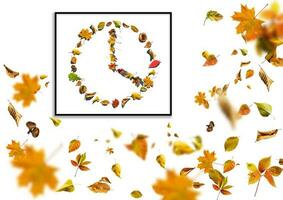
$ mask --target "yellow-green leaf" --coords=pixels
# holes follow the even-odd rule
[[[58,127],[61,123],[62,122],[61,119],[53,117],[50,117],[51,120],[54,125],[54,126]]]
[[[143,196],[141,192],[139,190],[135,190],[131,192],[131,196],[134,198],[141,198]]]
[[[173,152],[177,155],[179,155],[190,154],[194,152],[194,149],[192,148],[186,143],[182,141],[176,141],[175,143],[174,141],[173,148]]]
[[[115,138],[119,138],[122,134],[122,132],[116,129],[113,128],[111,129],[113,134]]]
[[[72,192],[76,189],[75,188],[71,179],[69,179],[60,187],[58,187],[60,188],[56,190],[56,192],[60,192],[63,191],[68,192]]]
[[[98,25],[98,29],[99,31],[103,30],[105,26],[105,22],[100,22]]]
[[[229,137],[225,142],[224,147],[226,152],[227,151],[229,152],[232,151],[237,147],[239,142],[239,138],[237,137]]]
[[[272,106],[270,104],[266,103],[261,103],[255,102],[256,105],[258,110],[261,115],[261,116],[266,117],[268,117],[272,112]]]
[[[121,168],[120,164],[117,163],[112,166],[112,170],[115,174],[116,176],[121,177]]]

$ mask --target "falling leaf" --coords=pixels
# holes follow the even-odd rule
[[[114,20],[113,22],[116,28],[120,28],[121,26],[121,21]]]
[[[78,150],[81,144],[81,142],[79,140],[75,139],[74,139],[70,141],[69,146],[69,153],[70,153],[77,150],[77,148]]]
[[[180,172],[181,177],[182,176],[186,176],[196,168],[183,168]]]
[[[133,25],[130,26],[132,27],[130,27],[133,32],[138,32],[139,31],[137,27]]]
[[[250,69],[246,71],[246,79],[251,78],[254,74],[254,70]]]
[[[101,22],[99,23],[97,29],[98,27],[98,31],[99,31],[103,30],[105,26],[105,22]]]
[[[154,60],[150,63],[149,68],[155,68],[159,66],[161,62],[158,60]]]
[[[246,62],[241,62],[240,67],[248,66],[251,62],[252,61],[244,61]]]
[[[4,67],[6,71],[6,73],[10,78],[14,78],[18,76],[19,74],[19,72],[16,72],[9,68],[4,64]]]
[[[56,128],[57,127],[61,124],[61,119],[53,117],[50,117],[50,119]]]
[[[30,105],[31,103],[32,102],[36,100],[35,95],[39,90],[40,88],[40,86],[38,82],[38,77],[36,76],[35,75],[32,79],[29,74],[23,74],[22,77],[22,83],[16,83],[14,86],[14,88],[16,92],[13,97],[17,102],[22,101],[23,101],[23,107],[26,107]]]
[[[116,138],[120,138],[122,134],[122,132],[116,129],[113,128],[111,129],[114,137]]]
[[[134,198],[141,198],[143,196],[141,192],[139,190],[135,190],[131,192],[131,196]]]
[[[205,22],[204,20],[204,25],[207,19],[208,19],[212,21],[219,21],[223,19],[223,16],[219,13],[216,11],[211,10],[207,12]]]
[[[78,48],[74,48],[72,51],[72,54],[75,55],[80,55],[81,53],[79,49]]]
[[[79,168],[82,171],[86,171],[91,170],[85,165],[89,165],[91,163],[90,161],[86,161],[86,153],[82,153],[84,154],[79,154],[76,156],[76,160],[71,160],[71,164],[75,167],[76,167],[75,177],[77,174]]]
[[[232,15],[232,19],[239,22],[238,26],[236,28],[238,34],[240,33],[244,34],[244,38],[248,41],[258,38],[262,33],[262,23],[264,22],[256,18],[255,14],[255,10],[254,8],[250,9],[245,5],[241,5],[241,12],[235,12],[233,16]]]
[[[232,151],[237,147],[239,142],[239,138],[237,137],[229,137],[225,142],[224,147],[226,152],[227,151],[229,152]]]
[[[222,112],[228,120],[233,128],[235,128],[237,122],[239,118],[239,114],[238,113],[232,105],[228,98],[225,96],[220,96],[218,99],[218,103],[220,108]]]
[[[106,193],[111,189],[109,185],[110,184],[105,183],[98,181],[100,182],[96,182],[93,184],[88,186],[88,187],[92,192],[99,193]]]
[[[273,82],[274,82],[265,72],[262,68],[260,68],[259,75],[260,78],[266,86],[268,91],[270,91],[270,88]]]
[[[8,109],[9,114],[10,114],[16,123],[17,126],[19,126],[19,123],[22,117],[22,115],[17,111],[13,105],[9,102]]]
[[[215,152],[209,152],[208,150],[204,150],[204,156],[202,156],[198,157],[198,159],[199,163],[197,167],[200,169],[204,169],[204,172],[207,173],[211,170],[213,169],[213,164],[215,160],[216,162],[217,158],[215,156]]]
[[[235,80],[234,81],[235,85],[236,84],[240,81],[242,81],[241,74],[241,69],[240,69],[236,76]]]
[[[144,80],[143,78],[144,86],[147,88],[153,87],[153,82],[151,78],[147,76],[146,78],[145,76]]]
[[[193,146],[194,144],[195,150],[197,150],[198,151],[202,149],[203,143],[202,142],[202,138],[199,136],[195,136],[193,142]]]
[[[70,82],[71,80],[72,82],[81,80],[81,79],[76,73],[72,72],[70,73],[69,73],[68,77]]]
[[[102,177],[100,180],[100,182],[110,183],[111,185],[111,182],[108,177]]]
[[[107,100],[103,100],[100,102],[103,106],[107,106],[110,102]]]
[[[228,177],[225,177],[217,170],[214,169],[209,172],[209,178],[215,183],[212,185],[214,190],[219,191],[219,194],[227,195],[231,195],[231,192],[228,190],[233,187],[230,185],[228,185]]]
[[[119,163],[117,163],[112,166],[112,170],[115,174],[117,176],[120,178],[121,176],[121,167]]]
[[[197,105],[202,105],[207,109],[209,108],[209,104],[207,100],[206,101],[206,97],[205,92],[198,92],[198,95],[195,96],[195,103],[199,104]]]
[[[19,142],[17,142],[14,140],[12,140],[12,143],[7,145],[6,149],[7,148],[9,151],[10,149],[9,156],[9,157],[13,157],[16,158],[16,157],[24,155],[24,150],[21,146]]]
[[[210,54],[208,51],[204,51],[203,50],[202,55],[206,60],[206,62],[202,65],[205,66],[211,66],[216,64],[217,63],[217,59],[215,55],[214,54]]]
[[[231,160],[227,160],[224,164],[223,168],[223,172],[225,173],[230,171],[234,169],[236,165],[235,161]]]
[[[161,179],[157,180],[153,186],[154,191],[158,194],[162,196],[162,200],[196,200],[199,193],[195,191],[193,187],[193,181],[187,177],[178,175],[173,171],[167,171],[167,175],[166,179]]]
[[[246,49],[240,49],[242,55],[245,56],[248,54],[248,50]]]
[[[134,93],[131,94],[131,96],[133,100],[139,100],[144,97],[139,93],[134,92]]]
[[[148,147],[146,138],[148,137],[144,135],[142,135],[141,134],[137,136],[131,143],[131,144],[126,145],[127,148],[132,151],[138,156],[144,160],[146,159],[147,151]]]
[[[238,112],[239,114],[239,115],[243,116],[244,115],[248,115],[250,113],[250,109],[248,105],[246,104],[242,104]]]
[[[204,183],[198,182],[193,182],[193,187],[196,189],[198,189],[205,185]]]
[[[192,148],[186,143],[182,141],[175,141],[173,144],[173,152],[177,155],[179,155],[190,154],[194,152],[194,149]]]
[[[64,191],[67,192],[72,192],[76,189],[75,188],[71,179],[69,179],[60,187],[58,187],[60,188],[55,191],[60,192]]]
[[[44,187],[47,186],[52,189],[55,189],[57,185],[57,179],[54,173],[58,170],[54,167],[50,166],[46,164],[44,151],[42,150],[37,151],[33,147],[29,146],[26,146],[24,155],[16,157],[12,162],[13,166],[17,168],[20,168],[22,171],[18,177],[18,182],[19,186],[30,186],[30,192],[31,192],[33,196],[38,196],[38,195],[43,193],[44,191]]]
[[[156,159],[157,163],[163,168],[165,168],[166,162],[166,157],[162,154],[161,154],[157,156]]]
[[[91,32],[87,29],[82,29],[79,34],[78,36],[82,39],[89,40],[90,40],[92,36],[92,32]]]
[[[275,130],[265,131],[257,131],[257,135],[256,142],[258,142],[258,141],[272,138],[276,136],[279,130],[277,129],[273,129]]]
[[[114,99],[112,102],[112,106],[113,108],[117,108],[119,105],[119,100],[118,99]]]
[[[256,105],[259,112],[261,116],[266,117],[268,117],[272,112],[272,106],[270,104],[266,103],[261,103],[255,102]]]

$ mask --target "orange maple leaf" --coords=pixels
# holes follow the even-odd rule
[[[199,104],[197,105],[202,105],[207,109],[209,108],[209,104],[207,100],[206,101],[206,97],[205,92],[198,92],[198,95],[195,96],[195,103]]]
[[[12,143],[7,145],[6,149],[7,148],[9,151],[10,149],[9,156],[11,157],[15,157],[19,156],[24,155],[24,149],[21,148],[20,143],[13,140],[12,139]]]
[[[92,36],[92,32],[91,32],[87,29],[82,29],[79,34],[78,36],[82,39],[89,40],[90,40]]]
[[[213,169],[213,162],[216,161],[217,158],[215,156],[215,152],[209,152],[208,150],[204,150],[204,156],[200,156],[198,159],[199,163],[197,167],[200,169],[204,169],[204,172],[207,173],[211,170]]]
[[[193,181],[188,178],[189,177],[179,175],[177,174],[173,171],[167,171],[167,176],[165,180],[157,180],[153,187],[154,190],[157,194],[162,195],[162,200],[196,200],[198,193],[193,188]]]
[[[139,134],[141,135],[139,135],[133,140],[131,144],[126,145],[127,148],[132,151],[138,156],[144,160],[146,159],[147,151],[147,142],[146,140],[147,136],[143,135]]]
[[[55,173],[57,169],[53,167],[46,164],[45,159],[45,155],[43,150],[36,151],[33,147],[29,146],[25,147],[25,152],[23,156],[19,156],[14,158],[12,162],[12,163],[14,167],[22,169],[22,171],[18,177],[18,182],[19,186],[27,186],[31,185],[30,191],[34,197],[35,196],[36,196],[43,193],[45,185],[52,189],[55,189],[57,184],[57,178],[56,178],[54,173]]]
[[[16,92],[13,97],[16,101],[23,101],[23,106],[26,107],[30,105],[32,101],[36,101],[35,94],[39,91],[40,87],[40,86],[38,82],[39,80],[37,76],[31,78],[29,74],[23,74],[22,77],[22,83],[16,83],[14,86],[14,90],[15,88]]]
[[[262,32],[262,25],[263,21],[256,18],[255,14],[255,10],[254,8],[250,9],[246,6],[248,5],[241,5],[241,12],[235,12],[233,16],[232,17],[233,20],[238,21],[240,22],[236,28],[238,34],[241,33],[243,33],[246,40],[248,41],[253,40],[261,36]]]

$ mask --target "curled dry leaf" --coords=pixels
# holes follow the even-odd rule
[[[76,189],[75,188],[71,179],[68,179],[65,183],[56,190],[56,192],[63,192],[61,191],[68,192],[72,192]]]
[[[267,90],[270,91],[270,88],[273,82],[274,82],[266,73],[262,68],[260,68],[259,75],[259,76],[262,81],[266,86]]]
[[[236,76],[235,80],[234,81],[235,85],[236,84],[240,81],[242,81],[241,74],[241,69],[240,69]]]
[[[144,97],[139,93],[134,92],[134,93],[131,94],[131,96],[133,100],[139,100]]]
[[[271,105],[267,103],[263,103],[255,102],[256,105],[259,112],[261,116],[266,117],[268,117],[272,112],[272,107]]]
[[[127,149],[132,151],[138,156],[144,160],[146,159],[147,152],[148,148],[147,139],[146,141],[147,136],[140,134],[131,142],[131,144],[126,145]]]
[[[258,142],[258,141],[272,138],[276,136],[279,130],[277,129],[273,129],[275,130],[263,131],[257,131],[257,135],[256,142]]]
[[[180,172],[181,177],[182,176],[186,176],[187,175],[195,169],[196,168],[191,168],[185,167],[187,168],[183,168]]]
[[[120,178],[121,176],[121,167],[119,163],[117,163],[113,165],[111,169],[112,169],[112,170],[115,174],[116,176]]]
[[[81,142],[79,140],[75,139],[74,139],[70,141],[69,146],[69,153],[70,153],[77,150],[77,148],[78,150],[81,144]]]
[[[239,138],[237,137],[229,137],[225,142],[224,147],[226,152],[227,151],[229,152],[232,151],[237,147],[239,142]]]
[[[16,72],[9,68],[4,64],[4,67],[6,71],[6,73],[10,78],[14,78],[18,76],[19,74],[19,72]]]
[[[50,119],[55,127],[58,127],[61,123],[61,119],[53,117],[50,117]]]
[[[22,115],[17,111],[13,105],[9,102],[8,109],[9,114],[10,114],[16,123],[17,126],[19,126],[19,123],[22,117]]]
[[[135,190],[131,192],[131,196],[134,198],[141,198],[143,196],[141,192],[139,190]]]
[[[95,193],[106,193],[111,189],[109,185],[109,184],[103,182],[97,181],[99,182],[95,182],[94,184],[88,186],[89,190],[90,190]]]
[[[194,149],[187,144],[186,142],[180,141],[175,141],[173,144],[173,152],[177,155],[179,155],[190,154],[194,152]]]
[[[166,162],[166,157],[162,154],[161,154],[157,156],[156,159],[157,163],[163,168],[165,168]]]

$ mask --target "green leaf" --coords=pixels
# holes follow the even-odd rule
[[[246,56],[248,54],[248,50],[246,49],[240,49],[241,52],[243,56]]]
[[[113,22],[116,28],[120,28],[121,26],[121,21],[118,21],[114,20]]]
[[[72,82],[77,81],[82,79],[75,73],[71,72],[72,73],[69,73],[68,77],[70,82],[71,80]]]
[[[225,142],[224,147],[226,152],[227,151],[229,152],[232,151],[237,147],[239,142],[239,138],[237,137],[229,137]]]
[[[60,187],[58,187],[60,188],[56,190],[56,192],[60,192],[63,191],[68,192],[72,192],[76,189],[75,188],[71,179],[69,179]]]
[[[261,115],[261,116],[266,117],[268,117],[272,112],[272,106],[270,104],[264,103],[259,103],[255,102],[256,105],[258,110]]]

